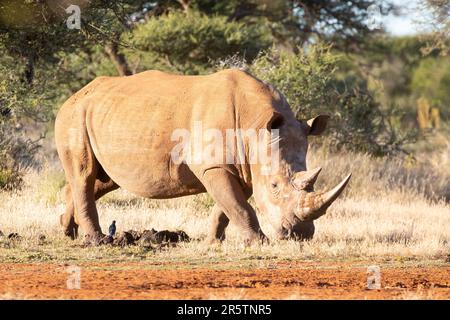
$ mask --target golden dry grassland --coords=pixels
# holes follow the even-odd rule
[[[151,229],[184,230],[192,238],[200,240],[181,244],[173,248],[155,251],[136,246],[121,248],[105,246],[93,248],[81,248],[82,240],[72,241],[63,238],[59,225],[59,216],[64,210],[58,191],[63,182],[63,172],[48,169],[39,173],[30,172],[26,178],[27,185],[23,190],[11,193],[0,193],[0,229],[6,235],[15,231],[23,237],[22,241],[12,242],[0,237],[0,261],[66,261],[89,260],[120,261],[150,259],[167,263],[187,263],[192,266],[209,264],[214,268],[219,260],[225,264],[227,260],[237,265],[263,265],[275,260],[366,260],[371,259],[387,261],[448,261],[450,252],[450,148],[447,143],[447,147],[426,155],[417,156],[415,161],[374,158],[367,155],[344,152],[329,154],[325,148],[313,148],[308,155],[308,167],[322,166],[324,169],[317,184],[317,190],[324,189],[336,184],[348,171],[353,173],[351,182],[345,193],[330,208],[325,216],[316,221],[316,233],[313,240],[305,242],[276,240],[270,225],[264,216],[259,215],[263,231],[273,239],[269,245],[254,245],[246,249],[239,238],[239,229],[232,225],[227,229],[227,239],[222,245],[211,246],[201,241],[206,235],[209,224],[209,211],[213,203],[207,194],[170,200],[153,200],[137,198],[120,189],[99,200],[98,207],[102,228],[105,232],[112,220],[117,220],[118,231]],[[39,241],[39,235],[45,235],[46,241]]]

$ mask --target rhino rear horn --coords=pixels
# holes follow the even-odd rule
[[[304,190],[308,188],[312,188],[318,177],[318,176],[322,169],[321,167],[317,167],[317,168],[303,172],[297,172],[294,177],[292,181],[293,186],[298,190]]]

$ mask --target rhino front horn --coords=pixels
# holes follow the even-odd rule
[[[315,192],[307,194],[307,197],[303,203],[307,206],[299,208],[299,211],[297,215],[300,220],[305,221],[309,221],[314,220],[325,214],[327,209],[337,198],[342,192],[345,188],[351,178],[351,174],[350,174],[342,180],[336,187],[329,191],[325,193],[315,193]]]

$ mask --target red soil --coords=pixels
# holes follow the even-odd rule
[[[11,299],[135,299],[229,299],[233,298],[248,299],[387,299],[416,298],[450,299],[450,266],[440,267],[414,267],[402,268],[386,267],[381,269],[381,290],[366,290],[367,276],[367,268],[346,263],[315,264],[309,263],[277,264],[272,268],[234,269],[221,270],[201,269],[188,269],[181,266],[177,269],[159,270],[146,262],[138,263],[103,264],[91,263],[81,264],[81,288],[77,290],[67,288],[66,282],[69,275],[66,271],[67,266],[60,264],[28,264],[0,263],[0,298]]]

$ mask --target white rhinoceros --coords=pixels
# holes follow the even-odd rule
[[[66,235],[76,237],[79,225],[88,239],[98,239],[102,234],[95,201],[107,193],[120,187],[140,196],[158,199],[171,198],[208,192],[215,202],[209,240],[223,240],[229,220],[241,226],[244,240],[265,239],[255,211],[247,201],[252,194],[260,212],[266,214],[281,238],[292,237],[311,238],[314,232],[313,220],[319,218],[339,195],[348,183],[350,175],[331,191],[324,193],[314,192],[313,187],[321,168],[307,171],[305,159],[308,146],[307,136],[321,134],[325,128],[328,116],[319,116],[305,122],[297,121],[285,98],[277,90],[243,71],[231,69],[204,76],[185,76],[149,71],[126,77],[98,77],[75,94],[60,108],[55,125],[56,146],[68,181],[65,190],[67,208],[60,220]],[[211,130],[224,136],[231,131],[254,130],[262,133],[266,140],[256,141],[248,136],[236,134],[223,150],[240,150],[231,156],[216,157],[211,161],[189,161],[186,150],[181,150],[175,160],[173,151],[180,147],[180,141],[174,138],[174,132],[192,132],[199,123],[203,130]],[[249,160],[257,145],[263,149],[277,150],[270,157],[276,160],[275,170],[267,171],[267,163]],[[181,145],[189,149],[200,141],[191,138]]]

